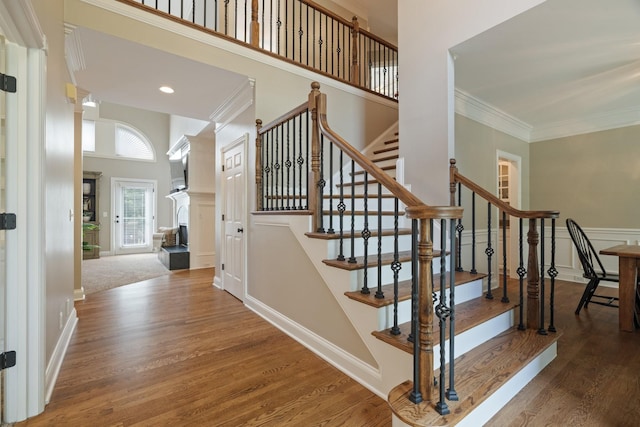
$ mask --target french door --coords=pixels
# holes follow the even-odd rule
[[[114,203],[112,232],[114,247],[114,254],[118,255],[136,253],[151,252],[153,247],[153,234],[155,227],[155,219],[156,201],[155,194],[156,182],[149,180],[129,180],[112,178],[112,199]]]

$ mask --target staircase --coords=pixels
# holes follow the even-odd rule
[[[314,211],[313,200],[318,200],[320,217],[309,221],[297,215],[292,219],[291,228],[379,365],[380,382],[366,385],[386,395],[394,413],[394,425],[481,425],[488,420],[555,357],[558,333],[542,335],[538,329],[525,328],[522,321],[516,326],[523,304],[518,289],[505,290],[505,295],[491,299],[485,297],[490,285],[493,290],[498,283],[490,274],[474,273],[453,267],[453,245],[444,232],[438,240],[436,229],[446,230],[448,220],[434,221],[433,258],[433,299],[439,303],[435,310],[448,312],[444,304],[455,297],[454,322],[445,315],[434,326],[433,356],[433,378],[424,378],[426,382],[436,381],[442,393],[425,396],[422,403],[414,404],[408,396],[417,391],[412,382],[417,378],[414,367],[426,352],[422,342],[420,351],[414,356],[412,313],[416,296],[412,291],[417,264],[412,220],[405,218],[404,205],[392,192],[355,163],[341,160],[336,171],[332,166],[322,172],[318,193],[311,187],[301,198],[307,199],[310,213]],[[398,133],[392,130],[365,150],[368,159],[389,177],[395,179],[399,145]],[[336,155],[321,144],[317,157],[334,159]],[[455,347],[449,337],[454,327]],[[455,220],[451,220],[451,235]],[[448,248],[443,254],[438,248]]]

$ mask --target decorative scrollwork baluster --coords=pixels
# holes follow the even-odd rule
[[[394,299],[393,311],[394,309],[393,326],[390,332],[394,335],[400,335],[400,329],[398,323],[398,302],[399,280],[399,273],[403,265],[399,261],[399,230],[398,226],[399,208],[399,202],[398,198],[394,198],[394,259],[391,265],[391,269],[393,273]],[[384,298],[381,288],[379,291],[381,295],[379,298]]]
[[[507,287],[507,281],[508,277],[507,272],[507,238],[506,234],[507,226],[507,218],[506,213],[504,210],[502,213],[502,245],[503,267],[503,273],[502,277],[503,283],[503,294],[501,302],[505,303],[509,302]]]
[[[488,203],[488,207],[487,211],[488,217],[487,242],[487,247],[485,251],[487,258],[487,272],[488,290],[486,296],[487,299],[493,299],[492,288],[491,284],[492,282],[492,257],[494,253],[491,242],[492,238],[491,219],[492,221],[491,203]]]
[[[519,321],[518,330],[525,330],[526,328],[524,322],[524,277],[526,276],[527,272],[524,266],[523,249],[523,218],[519,218],[519,266],[517,270],[517,273],[519,277]]]
[[[343,152],[344,151],[340,150],[339,159],[340,164],[339,179],[339,185],[340,189],[339,202],[337,207],[339,214],[339,253],[337,259],[339,261],[345,261],[344,250],[344,214],[346,207],[344,200],[344,177],[343,156]]]
[[[540,235],[540,266],[541,264],[540,273],[539,286],[540,292],[539,297],[540,305],[539,303],[540,313],[539,328],[538,333],[542,335],[547,335],[547,331],[544,327],[545,307],[545,276],[544,263],[545,253],[544,249],[545,243],[544,237],[545,233],[545,222],[544,218],[541,218]]]
[[[551,253],[551,264],[548,273],[550,277],[551,284],[550,295],[550,323],[547,331],[556,332],[556,329],[554,325],[554,312],[555,290],[555,279],[558,274],[558,272],[555,266],[556,239],[555,237],[555,218],[552,218]]]

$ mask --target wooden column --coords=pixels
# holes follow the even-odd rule
[[[527,274],[527,328],[539,330],[540,317],[539,284],[540,276],[537,251],[538,251],[539,235],[537,229],[537,220],[534,218],[529,218],[529,228],[527,236],[527,240],[529,247]]]
[[[434,376],[433,365],[434,358],[433,351],[433,319],[434,313],[432,296],[433,286],[431,274],[433,254],[433,244],[431,234],[429,219],[419,219],[419,226],[418,256],[419,282],[419,316],[418,320],[420,327],[420,331],[418,343],[420,352],[418,362],[419,377],[421,380],[419,389],[424,402],[431,402],[433,391],[433,380]]]
[[[256,211],[262,211],[264,207],[263,204],[263,185],[262,187],[263,178],[262,169],[263,171],[262,158],[262,135],[260,134],[260,130],[262,126],[262,120],[258,119],[256,121],[256,153],[255,170],[256,174],[255,178],[256,182]]]
[[[360,68],[359,63],[358,49],[359,31],[359,23],[356,15],[352,19],[352,27],[351,31],[352,37],[351,50],[352,54],[351,63],[351,84],[359,85]]]
[[[316,231],[320,222],[320,215],[322,215],[322,201],[318,199],[320,193],[317,187],[320,177],[320,145],[318,115],[319,97],[324,95],[319,92],[320,84],[314,81],[311,85],[312,89],[309,95],[309,111],[311,111],[312,122],[311,127],[311,169],[309,173],[307,193],[309,209],[312,213],[312,231]],[[326,101],[323,106],[322,108],[326,108]]]
[[[252,0],[251,9],[250,44],[255,47],[259,47],[260,42],[259,31],[260,25],[258,20],[259,8],[259,0]]]

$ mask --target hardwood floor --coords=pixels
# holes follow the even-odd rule
[[[485,425],[498,427],[515,426],[562,426],[625,427],[640,426],[640,330],[632,333],[618,331],[618,309],[591,304],[577,316],[573,314],[585,286],[571,282],[556,281],[556,314],[555,325],[563,331],[558,343],[558,356],[496,415]],[[603,294],[610,292],[616,296],[617,291],[600,286],[597,292]]]
[[[198,270],[175,273],[145,282],[90,295],[76,306],[80,320],[61,370],[51,401],[44,413],[16,426],[258,426],[391,426],[391,414],[386,402],[356,383],[253,313],[230,295],[211,286],[212,270]],[[640,332],[628,333],[618,332],[617,309],[593,305],[576,317],[573,313],[583,287],[574,283],[557,281],[555,325],[563,332],[558,344],[558,357],[486,425],[493,426],[640,426]]]
[[[212,270],[196,270],[176,273],[139,283],[89,295],[85,301],[76,304],[79,321],[50,402],[44,413],[17,425],[41,426],[280,426],[390,426],[391,412],[386,402],[333,367],[249,310],[229,294],[212,287]]]

